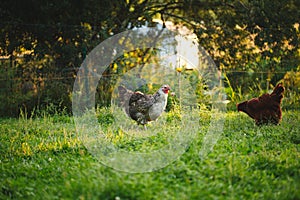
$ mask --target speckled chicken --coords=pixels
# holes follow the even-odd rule
[[[167,99],[170,88],[168,85],[162,85],[160,89],[155,93],[153,95],[149,95],[143,94],[144,93],[138,91],[136,92],[129,90],[122,86],[119,86],[118,89],[121,105],[124,109],[127,115],[137,122],[139,124],[144,125],[148,123],[148,122],[155,121],[162,113],[165,109],[167,104]]]

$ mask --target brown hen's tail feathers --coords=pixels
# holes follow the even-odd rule
[[[282,84],[280,83],[278,84],[277,84],[273,91],[270,95],[271,97],[279,102],[281,102],[282,98],[283,98],[284,88]]]
[[[276,86],[271,94],[272,95],[282,95],[283,91],[284,93],[284,88],[281,83],[277,84]]]

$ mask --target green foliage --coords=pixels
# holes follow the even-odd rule
[[[98,107],[96,111],[97,115],[98,123],[102,126],[108,126],[112,124],[115,120],[114,117],[109,108],[105,108],[105,107],[100,108]]]
[[[300,90],[300,68],[299,66],[299,70],[295,72],[292,70],[293,71],[289,71],[284,75],[283,80],[283,82],[286,88],[286,89],[291,90],[295,90],[293,91],[299,92]]]
[[[46,82],[44,87],[40,95],[40,100],[41,102],[40,109],[47,109],[48,105],[53,105],[58,109],[61,111],[66,109],[70,114],[72,108],[71,107],[71,89],[69,85],[60,81],[54,81],[52,82]]]
[[[234,95],[233,91],[241,90],[242,93],[247,93],[253,82],[260,82],[261,86],[273,85],[283,78],[286,71],[296,70],[299,64],[299,16],[300,8],[299,1],[289,0],[283,1],[279,0],[231,1],[216,0],[204,1],[188,1],[184,0],[172,1],[164,1],[157,0],[151,1],[141,0],[119,1],[75,1],[66,0],[62,2],[58,1],[40,1],[34,0],[26,3],[14,0],[1,3],[0,8],[1,12],[0,37],[0,47],[1,67],[4,62],[5,67],[0,69],[3,76],[0,98],[3,103],[0,109],[1,115],[17,116],[20,108],[27,109],[29,113],[37,107],[46,107],[49,102],[67,107],[70,112],[70,94],[76,74],[78,68],[89,52],[98,44],[108,38],[125,30],[143,26],[155,26],[154,18],[173,22],[177,25],[185,26],[195,33],[201,46],[207,51],[222,71],[226,73],[234,90],[227,90],[229,95]],[[106,72],[107,78],[100,79],[96,101],[103,106],[109,106],[114,84],[118,76],[130,69],[137,66],[142,68],[143,64],[148,62],[147,56],[151,55],[144,51],[135,50],[122,58],[111,64]],[[30,93],[22,94],[22,85],[25,83],[35,89]],[[206,102],[204,94],[199,92],[198,101],[201,106],[205,107]],[[2,55],[11,60],[7,62],[2,60]]]
[[[283,112],[283,121],[279,126],[256,127],[250,118],[243,114],[234,112],[227,113],[223,134],[211,153],[206,158],[200,158],[199,154],[204,136],[209,127],[210,113],[206,112],[201,113],[201,129],[197,131],[196,138],[182,156],[166,167],[154,172],[132,174],[116,171],[99,163],[86,149],[82,144],[77,134],[72,120],[67,121],[48,115],[37,118],[0,119],[0,174],[0,199],[107,199],[161,199],[162,195],[168,199],[256,199],[299,199],[300,162],[299,135],[299,111]],[[131,140],[125,136],[117,141],[126,150],[141,150],[143,142],[155,150],[165,143],[165,136],[171,137],[173,133],[168,131],[157,135]],[[167,130],[172,130],[173,123],[170,123]],[[108,119],[107,126],[111,125]]]

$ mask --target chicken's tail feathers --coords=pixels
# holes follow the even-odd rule
[[[272,93],[272,94],[281,95],[282,95],[284,91],[284,87],[283,87],[282,83],[278,83],[274,89]]]
[[[119,85],[121,86],[118,86],[118,90],[120,105],[121,106],[127,105],[131,96],[133,93],[132,91],[128,89],[123,86]]]
[[[120,85],[119,87],[118,85],[118,89],[119,95],[123,95],[129,91],[125,88],[125,87]]]
[[[281,100],[283,97],[284,90],[285,90],[282,84],[283,83],[278,83],[271,94],[271,97],[277,97],[275,98],[279,101],[281,101]]]

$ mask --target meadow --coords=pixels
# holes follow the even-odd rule
[[[156,199],[278,199],[300,199],[300,111],[284,111],[282,123],[277,126],[272,125],[257,127],[251,119],[244,114],[228,110],[222,134],[211,152],[205,158],[200,158],[199,154],[205,133],[209,127],[210,122],[209,111],[200,115],[200,127],[191,143],[180,157],[165,167],[152,172],[142,173],[131,173],[119,171],[103,165],[86,149],[76,132],[73,118],[63,114],[49,115],[45,114],[29,118],[24,115],[19,118],[0,119],[0,199],[90,199],[113,200]],[[110,115],[104,113],[98,118],[100,125],[108,128],[112,119]],[[148,142],[147,145],[156,145],[164,142],[165,137],[151,136],[155,142]],[[134,145],[123,136],[120,145],[129,150]],[[171,119],[170,124],[170,131],[174,125]],[[166,135],[173,135],[171,131]]]

